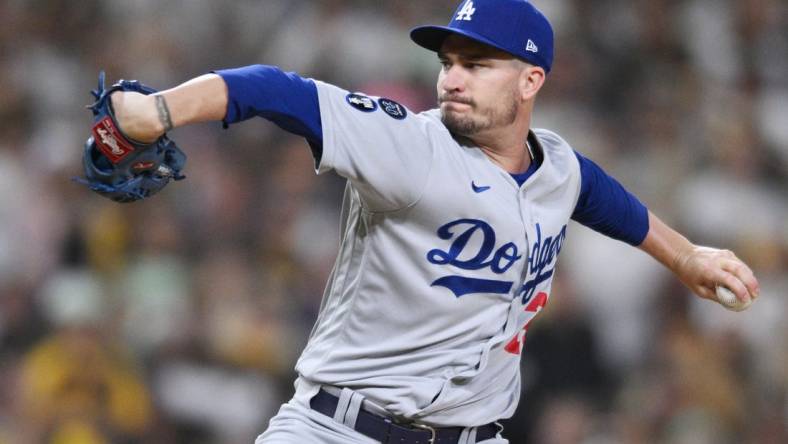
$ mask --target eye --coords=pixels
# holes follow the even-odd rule
[[[451,67],[451,63],[448,60],[444,59],[440,59],[439,62],[443,69],[446,70],[450,68]]]

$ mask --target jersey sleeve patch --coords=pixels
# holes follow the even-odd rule
[[[377,103],[369,97],[365,95],[357,93],[350,93],[346,96],[346,100],[349,105],[358,110],[364,112],[368,112],[368,113],[376,111],[378,107]]]
[[[409,112],[407,118],[399,120],[381,111],[380,97],[366,94],[358,91],[353,92],[316,80],[323,135],[323,152],[317,169],[318,173],[332,170],[352,183],[366,211],[371,212],[389,212],[399,210],[415,203],[422,196],[429,177],[433,159],[435,138],[429,131],[435,131],[427,120]],[[404,116],[404,106],[398,104],[390,112],[397,116]],[[440,133],[441,137],[451,137],[447,134]]]
[[[397,102],[393,100],[386,98],[380,98],[378,102],[382,110],[388,115],[393,118],[397,120],[404,120],[407,116],[407,111],[405,107]]]

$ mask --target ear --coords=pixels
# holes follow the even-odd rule
[[[525,68],[521,71],[519,79],[519,88],[521,97],[525,102],[533,99],[539,91],[544,83],[546,78],[546,74],[543,68],[525,63]]]

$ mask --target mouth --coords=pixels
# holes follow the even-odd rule
[[[444,100],[440,103],[442,107],[460,110],[472,108],[470,104],[464,101]]]
[[[463,105],[472,106],[474,101],[470,98],[463,97],[458,95],[447,94],[439,97],[439,102],[441,105],[444,104]]]

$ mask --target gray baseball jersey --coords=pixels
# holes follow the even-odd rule
[[[438,109],[415,115],[394,101],[352,93],[322,82],[317,83],[323,134],[323,150],[317,172],[333,171],[348,179],[343,202],[341,244],[336,262],[325,291],[318,319],[296,368],[301,377],[314,383],[344,387],[355,390],[393,414],[435,425],[472,427],[512,416],[520,395],[519,357],[527,325],[549,299],[553,273],[580,190],[580,165],[570,146],[557,135],[544,129],[532,132],[543,154],[543,163],[522,187],[469,140],[453,137],[440,120]]]

